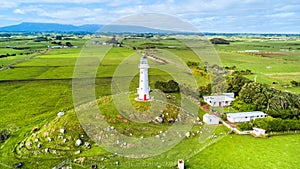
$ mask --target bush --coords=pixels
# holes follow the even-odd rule
[[[169,93],[174,93],[179,92],[179,84],[173,80],[171,80],[167,82],[160,81],[156,81],[155,86],[156,89],[159,89],[164,92]]]
[[[10,135],[8,130],[2,130],[0,133],[0,142],[3,142],[8,139]]]
[[[241,130],[239,131],[244,131],[251,130],[252,129],[252,125],[248,122],[241,122],[243,123],[239,123],[237,126],[237,129]]]

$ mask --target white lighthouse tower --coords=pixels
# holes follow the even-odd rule
[[[148,72],[149,66],[147,61],[147,57],[143,55],[140,60],[139,68],[140,70],[139,87],[138,89],[137,87],[138,98],[137,96],[136,100],[141,101],[150,101],[150,94],[149,96],[150,89],[148,79]]]

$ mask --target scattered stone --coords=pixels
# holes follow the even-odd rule
[[[49,148],[45,148],[44,150],[47,154],[49,152]]]
[[[200,121],[200,118],[198,117],[195,119],[198,121]]]
[[[37,137],[34,141],[36,143],[39,141]]]
[[[162,135],[164,138],[166,136],[164,132]]]
[[[114,130],[115,129],[113,125],[112,127],[111,125],[110,130]]]
[[[78,146],[82,145],[82,140],[78,139],[77,139],[75,145],[75,146],[79,147]]]
[[[35,137],[36,137],[36,133],[33,133],[32,136]]]
[[[73,154],[77,155],[81,153],[81,151],[79,150],[77,151]]]
[[[131,133],[128,135],[132,136],[134,134]]]
[[[92,164],[91,169],[98,169],[98,165],[96,164]]]
[[[33,143],[29,142],[25,145],[29,148],[30,148],[32,144]]]
[[[59,135],[58,138],[59,139],[63,139],[63,136]]]
[[[57,152],[58,151],[54,150],[53,149],[52,154],[57,154]]]
[[[37,148],[41,148],[41,144],[39,144],[38,143]]]
[[[116,144],[119,144],[121,142],[118,140],[117,139]]]
[[[65,133],[65,129],[60,129],[60,131],[59,129],[60,133],[64,134]]]
[[[160,135],[157,135],[154,137],[159,138],[160,138]]]
[[[125,142],[122,144],[125,146],[128,144]]]
[[[59,117],[63,116],[65,113],[64,112],[60,112],[56,115]]]
[[[116,161],[115,164],[118,165],[119,165],[119,161]]]
[[[190,132],[187,132],[185,135],[187,138],[190,137]]]
[[[40,128],[38,127],[34,127],[31,132],[33,133],[38,131]]]
[[[67,141],[67,139],[63,139],[63,142],[66,143]]]
[[[48,142],[51,142],[52,140],[49,136],[47,139]]]
[[[141,136],[141,139],[145,138],[143,137],[145,136]]]
[[[159,132],[160,134],[164,132],[162,131]]]
[[[163,144],[165,141],[166,140],[162,140]]]

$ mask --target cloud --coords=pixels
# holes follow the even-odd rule
[[[266,17],[273,18],[286,18],[296,16],[294,12],[281,12],[283,13],[278,13],[267,15],[266,16]]]

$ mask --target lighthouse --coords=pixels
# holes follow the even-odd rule
[[[140,60],[139,68],[140,70],[139,84],[139,88],[137,88],[138,98],[137,96],[136,100],[141,101],[149,101],[150,99],[150,94],[149,96],[150,89],[148,79],[148,72],[149,66],[147,61],[147,57],[143,55]]]

